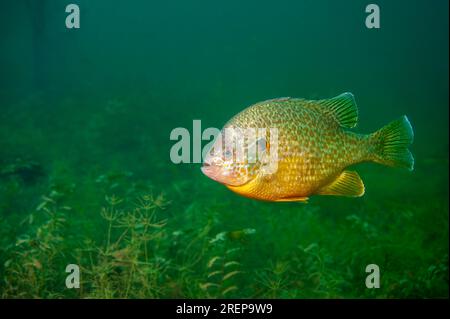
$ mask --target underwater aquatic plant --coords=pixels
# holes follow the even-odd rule
[[[132,208],[120,208],[124,201],[116,196],[106,197],[108,205],[101,210],[101,215],[108,224],[105,241],[103,245],[96,244],[91,241],[86,241],[86,247],[79,250],[81,254],[78,258],[83,266],[84,277],[82,283],[85,287],[87,297],[104,298],[157,298],[164,294],[161,282],[164,278],[164,272],[168,262],[157,253],[158,241],[164,236],[166,220],[159,218],[157,209],[166,207],[168,203],[161,195],[155,198],[151,195],[137,196]],[[87,259],[91,262],[83,262]],[[82,255],[87,254],[87,258]]]
[[[24,221],[33,227],[30,234],[24,234],[18,237],[15,242],[6,248],[7,259],[4,263],[4,287],[2,291],[2,297],[7,298],[13,297],[32,298],[49,298],[62,297],[61,289],[57,287],[59,282],[63,282],[64,275],[58,271],[57,266],[64,257],[64,236],[66,221],[66,211],[70,211],[70,207],[59,205],[58,201],[53,192],[46,196],[42,196],[42,201],[37,207],[35,211],[27,217]],[[41,224],[37,224],[37,220],[45,219]]]
[[[221,298],[233,296],[233,292],[238,291],[238,284],[235,277],[242,274],[241,265],[236,259],[236,253],[239,249],[227,249],[222,255],[213,256],[207,263],[206,266],[204,282],[199,284],[201,289],[205,291],[207,298]]]
[[[256,231],[255,229],[243,229],[221,232],[218,233],[208,241],[208,257],[204,271],[205,275],[203,279],[199,284],[201,290],[205,292],[207,298],[224,298],[242,296],[239,292],[240,286],[239,282],[241,277],[245,272],[242,268],[240,260],[244,252],[244,246],[241,244],[249,239]]]
[[[269,298],[278,298],[282,297],[282,292],[288,288],[289,282],[288,275],[289,267],[289,263],[285,261],[280,261],[275,263],[271,263],[267,268],[256,272],[256,276],[258,285],[263,287],[262,289],[258,289],[259,293],[262,297]]]

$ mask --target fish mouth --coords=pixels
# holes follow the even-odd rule
[[[202,167],[201,168],[202,173],[208,177],[209,178],[217,182],[227,186],[231,186],[236,187],[241,186],[247,183],[248,181],[235,180],[235,179],[229,177],[224,175],[221,167],[216,165],[213,165],[209,163],[204,163]]]
[[[208,177],[212,179],[217,181],[217,177],[219,172],[219,169],[216,167],[206,162],[204,162],[202,167],[201,168],[202,173]]]
[[[213,165],[207,162],[204,162],[202,167],[201,168],[202,173],[211,179],[222,184],[227,184],[226,178],[222,175],[222,172],[220,167],[216,165]]]

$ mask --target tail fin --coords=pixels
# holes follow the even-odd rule
[[[371,135],[371,143],[374,147],[373,160],[378,163],[390,166],[406,168],[411,171],[414,169],[414,159],[411,153],[408,149],[408,145],[412,144],[414,135],[412,127],[407,117],[404,114],[401,118],[390,123]]]

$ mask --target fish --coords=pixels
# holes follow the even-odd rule
[[[371,134],[362,134],[351,131],[358,123],[358,108],[353,94],[348,91],[332,98],[316,100],[286,97],[263,101],[252,105],[232,117],[224,126],[210,148],[205,154],[201,171],[209,178],[224,185],[233,192],[252,199],[276,202],[307,202],[312,195],[328,195],[352,197],[362,197],[365,192],[365,185],[357,172],[347,168],[355,164],[363,162],[373,162],[388,166],[405,168],[411,172],[414,168],[414,157],[408,148],[413,142],[414,135],[412,126],[406,114]],[[263,131],[263,135],[249,132],[256,132]],[[225,142],[227,134],[231,142]]]

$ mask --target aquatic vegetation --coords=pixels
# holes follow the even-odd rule
[[[270,298],[274,298],[281,297],[281,294],[287,290],[289,284],[289,280],[287,275],[288,271],[289,263],[285,261],[281,261],[274,264],[272,264],[264,270],[257,272],[256,276],[258,284],[263,287],[262,291],[264,291],[262,297]]]
[[[65,212],[72,208],[64,206],[59,206],[56,198],[52,194],[42,197],[42,201],[33,213],[23,221],[31,226],[31,233],[21,235],[11,244],[5,250],[6,259],[4,262],[4,285],[1,293],[2,297],[41,298],[53,298],[62,297],[61,289],[55,289],[63,279],[64,275],[59,272],[57,266],[64,260],[65,244],[65,235],[66,216]],[[40,225],[37,220],[42,220]]]
[[[233,233],[242,233],[242,237],[252,233],[245,230],[238,230],[240,231],[224,232],[219,233],[209,241],[209,255],[214,255],[208,259],[204,272],[206,275],[204,282],[200,283],[200,288],[204,291],[207,298],[225,298],[231,296],[235,297],[237,292],[239,289],[239,277],[244,275],[241,264],[239,261],[242,253],[242,246],[233,247],[233,243],[232,245],[226,243],[234,237]]]
[[[42,201],[35,210],[24,222],[32,226],[38,223],[37,219],[43,219],[42,223],[31,229],[31,234],[20,235],[15,242],[6,249],[7,259],[4,263],[5,285],[2,290],[3,297],[14,297],[49,298],[62,297],[65,290],[62,284],[66,274],[60,270],[65,268],[64,261],[75,258],[80,266],[83,274],[82,289],[70,293],[78,292],[82,298],[140,298],[159,297],[161,293],[161,279],[168,262],[163,257],[158,255],[157,245],[150,245],[150,243],[158,242],[163,234],[166,221],[156,216],[159,210],[164,209],[168,203],[161,194],[156,197],[149,195],[138,196],[132,210],[122,210],[119,205],[124,201],[114,196],[106,198],[108,205],[101,210],[101,216],[108,224],[104,243],[100,244],[85,238],[79,248],[69,247],[65,239],[66,213],[72,208],[58,205],[57,194],[54,190],[49,196],[43,196]],[[67,256],[73,248],[75,252],[72,257]],[[36,215],[45,213],[45,217]]]
[[[158,254],[158,245],[160,238],[164,236],[164,229],[166,221],[157,216],[157,211],[167,204],[159,195],[156,199],[151,195],[144,195],[137,198],[133,208],[129,210],[120,207],[124,200],[114,196],[106,198],[108,205],[102,209],[101,215],[108,225],[103,245],[99,245],[85,239],[83,248],[79,249],[77,259],[82,268],[84,275],[82,285],[87,297],[94,298],[156,298],[162,296],[164,287],[161,283],[164,277],[164,272],[167,267],[168,263],[163,257]]]

